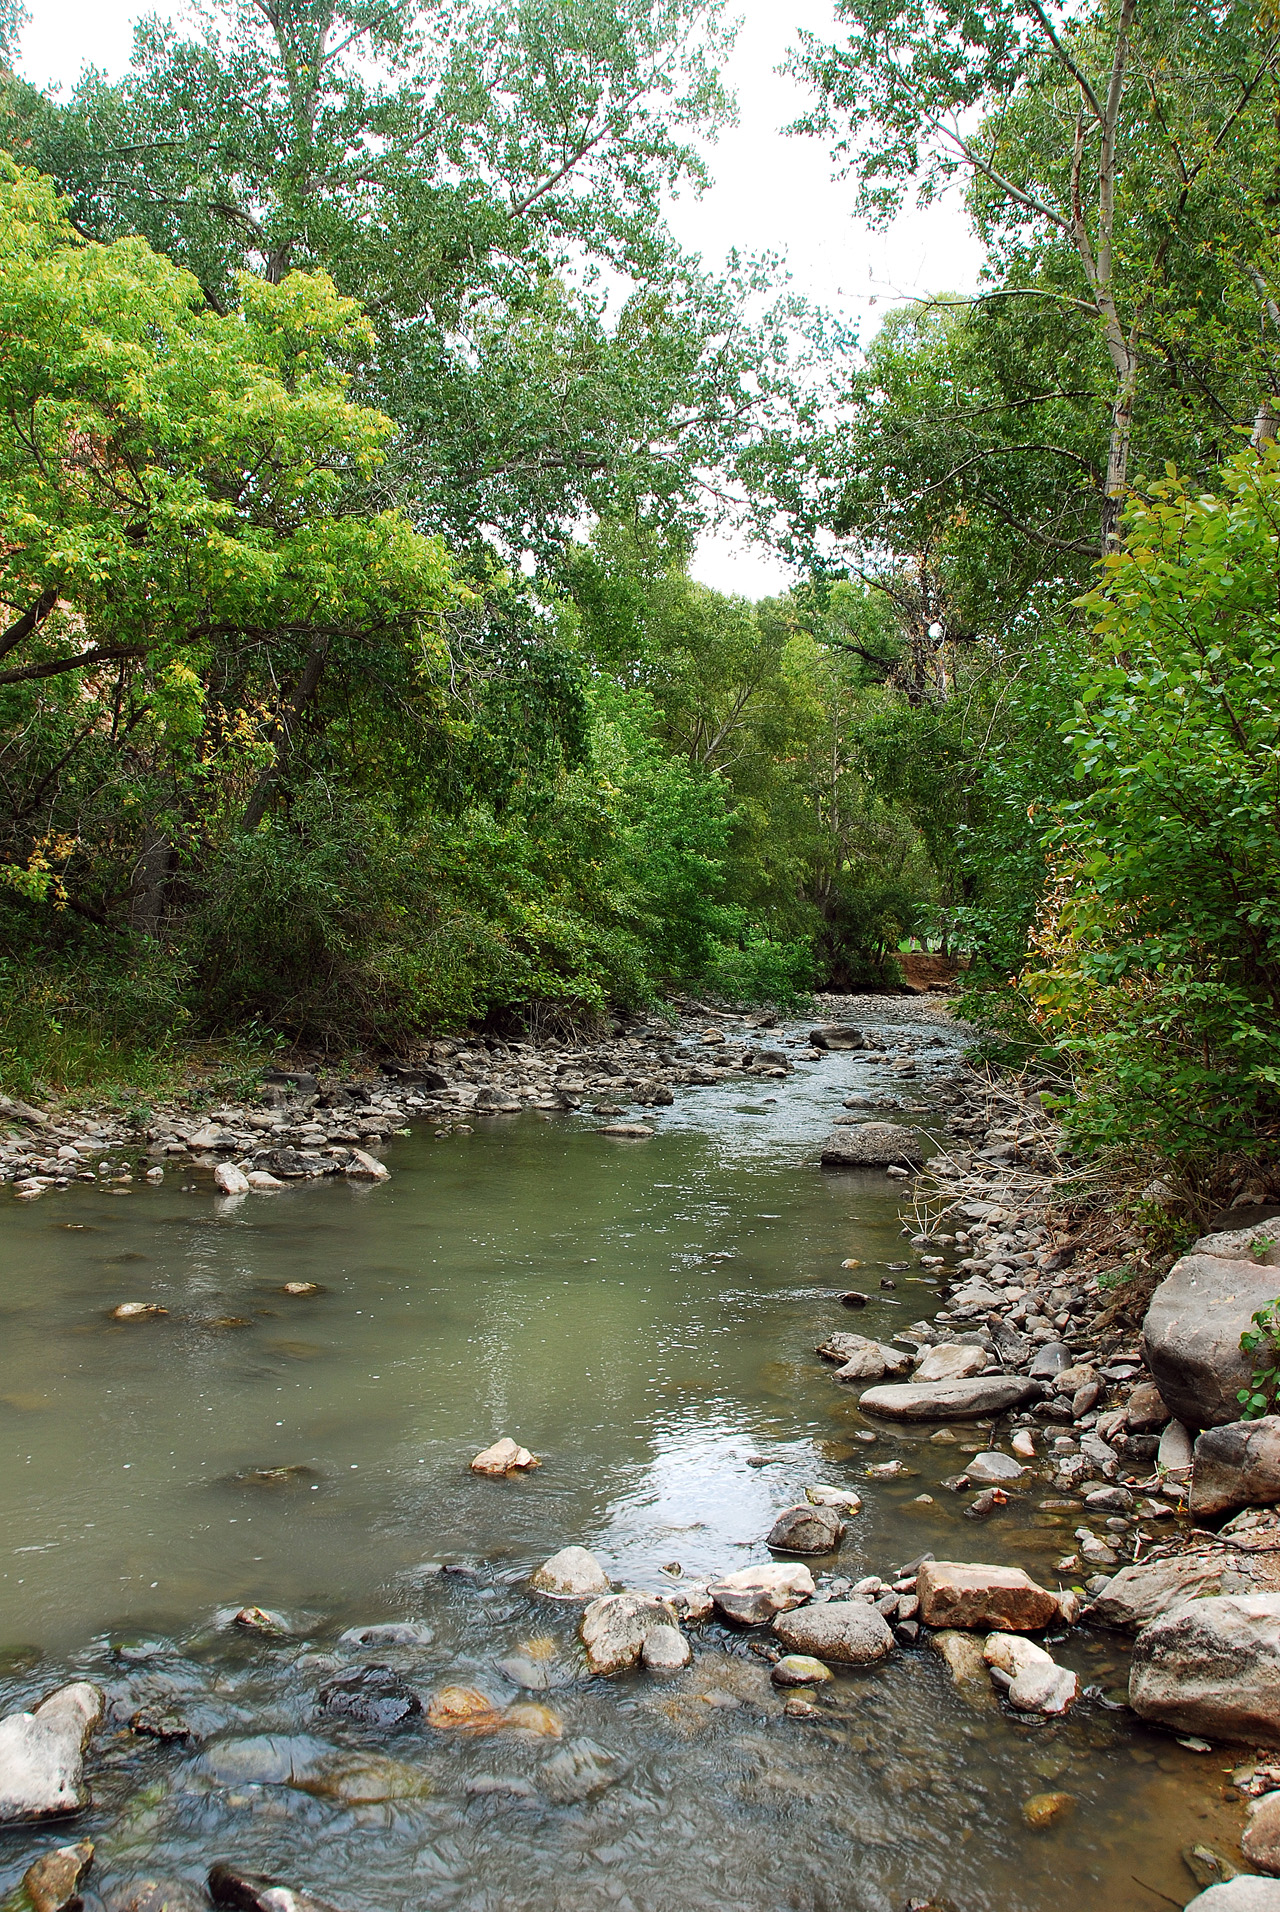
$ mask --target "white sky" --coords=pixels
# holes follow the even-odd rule
[[[780,130],[806,108],[807,95],[795,82],[776,73],[800,27],[836,39],[831,0],[730,0],[743,22],[724,78],[739,101],[739,122],[707,151],[715,183],[700,201],[682,197],[670,207],[670,222],[681,243],[718,267],[729,251],[785,253],[794,287],[812,301],[856,321],[865,342],[887,308],[913,295],[974,289],[982,254],[956,201],[902,215],[888,232],[874,233],[850,216],[854,184],[833,180],[826,150],[818,140],[786,138]],[[87,63],[116,77],[128,62],[134,20],[140,13],[178,14],[173,0],[27,0],[32,19],[22,35],[22,71],[33,83],[71,85]],[[694,575],[719,589],[755,598],[785,589],[792,577],[769,551],[719,536],[705,539],[693,566]]]

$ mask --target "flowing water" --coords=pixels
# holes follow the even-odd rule
[[[593,1548],[616,1580],[654,1589],[760,1560],[773,1514],[818,1479],[855,1485],[867,1502],[831,1571],[887,1573],[919,1555],[1016,1561],[1045,1576],[1071,1544],[1072,1512],[1038,1509],[1035,1491],[983,1528],[938,1484],[982,1431],[958,1426],[951,1449],[907,1429],[857,1441],[867,1422],[812,1350],[834,1326],[887,1336],[937,1305],[897,1223],[895,1186],[881,1173],[821,1172],[816,1147],[843,1095],[869,1080],[865,1060],[836,1055],[764,1093],[744,1082],[688,1094],[647,1143],[602,1139],[589,1117],[500,1119],[439,1141],[428,1127],[393,1145],[393,1181],[377,1189],[327,1182],[225,1201],[191,1171],[124,1193],[78,1187],[2,1212],[0,1708],[7,1712],[81,1672],[108,1688],[111,1718],[91,1759],[96,1888],[106,1899],[139,1874],[200,1878],[218,1856],[275,1871],[347,1912],[442,1906],[638,1912],[900,1912],[908,1898],[943,1893],[962,1912],[1140,1912],[1192,1896],[1179,1848],[1203,1838],[1231,1850],[1241,1813],[1221,1798],[1221,1763],[1143,1729],[1115,1703],[1127,1672],[1124,1643],[1082,1633],[1057,1648],[1092,1691],[1065,1722],[1034,1726],[1011,1717],[984,1691],[964,1698],[926,1647],[826,1688],[818,1721],[789,1720],[747,1633],[701,1628],[687,1672],[585,1681],[574,1657],[576,1610],[526,1593],[529,1568],[570,1541]],[[415,1714],[399,1732],[371,1731],[316,1709],[319,1688],[373,1658],[426,1698],[446,1683],[477,1687],[500,1706],[532,1696],[554,1712],[564,1737],[437,1732]],[[586,1799],[557,1804],[542,1763],[583,1742],[612,1782]],[[468,1473],[476,1449],[509,1432],[545,1459],[539,1471],[500,1482]],[[429,1645],[338,1646],[343,1629],[408,1618],[433,1630]],[[140,1705],[179,1711],[197,1737],[163,1744],[126,1730]],[[0,1892],[57,1832],[8,1831],[0,1840]],[[288,1638],[249,1638],[226,1621],[245,1602],[283,1614]],[[1074,1804],[1048,1831],[1029,1830],[1021,1805],[1042,1792],[1067,1792]],[[167,1315],[119,1323],[109,1313],[121,1301],[157,1301]],[[855,1319],[837,1301],[851,1279],[875,1297]],[[895,1458],[912,1470],[898,1480],[867,1480],[867,1468]],[[281,1293],[290,1280],[321,1285],[305,1299]]]

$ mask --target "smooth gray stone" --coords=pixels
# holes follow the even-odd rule
[[[864,1411],[890,1420],[924,1421],[972,1418],[1002,1411],[1041,1395],[1040,1382],[1019,1376],[992,1375],[947,1382],[880,1385],[863,1392],[858,1403]]]
[[[1194,1517],[1210,1516],[1249,1505],[1273,1505],[1280,1501],[1280,1415],[1267,1415],[1251,1421],[1238,1420],[1203,1431],[1194,1443],[1189,1509]]]
[[[1254,1875],[1242,1875],[1236,1878],[1210,1887],[1188,1902],[1184,1912],[1280,1912],[1280,1880],[1267,1879]]]
[[[1273,1746],[1280,1744],[1280,1593],[1254,1593],[1193,1599],[1141,1629],[1135,1642],[1129,1682],[1129,1704],[1141,1717],[1178,1730],[1228,1742]]]

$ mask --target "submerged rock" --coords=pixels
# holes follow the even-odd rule
[[[377,1623],[366,1626],[347,1629],[339,1637],[337,1644],[340,1648],[426,1647],[434,1641],[434,1629],[422,1622],[407,1621]]]
[[[1038,1586],[1022,1569],[992,1565],[925,1560],[917,1571],[917,1593],[922,1621],[929,1627],[1029,1632],[1039,1630],[1062,1616],[1058,1595]]]
[[[27,1869],[22,1882],[33,1912],[70,1912],[71,1907],[80,1907],[78,1887],[93,1860],[94,1847],[91,1841],[85,1840],[75,1845],[62,1847],[41,1856]]]
[[[953,1629],[940,1629],[929,1634],[929,1644],[947,1665],[957,1690],[972,1703],[991,1705],[994,1701],[983,1644],[975,1634]]]
[[[1044,1830],[1059,1823],[1075,1811],[1076,1797],[1065,1792],[1043,1792],[1032,1796],[1023,1803],[1022,1814],[1025,1823],[1033,1830]]]
[[[374,1664],[330,1682],[320,1690],[319,1703],[325,1713],[350,1719],[362,1725],[384,1732],[403,1725],[422,1712],[421,1703],[390,1667]]]
[[[551,1803],[561,1805],[578,1803],[619,1782],[628,1770],[628,1762],[588,1738],[581,1738],[572,1742],[541,1765],[536,1776],[538,1788]]]
[[[809,1686],[831,1682],[835,1676],[823,1661],[813,1656],[802,1654],[788,1654],[781,1657],[772,1667],[771,1678],[774,1685],[784,1688]]]
[[[594,1555],[581,1546],[573,1545],[562,1549],[543,1563],[530,1577],[530,1589],[552,1597],[564,1599],[588,1599],[609,1593],[611,1584],[608,1576]]]
[[[593,1674],[608,1675],[633,1667],[640,1662],[650,1636],[656,1628],[678,1631],[677,1613],[668,1602],[655,1596],[641,1593],[610,1594],[594,1601],[584,1611],[580,1629],[589,1669]],[[663,1641],[656,1650],[665,1651],[669,1643]]]
[[[794,1608],[812,1597],[816,1589],[812,1574],[806,1566],[798,1563],[770,1563],[734,1571],[710,1586],[708,1592],[715,1605],[725,1617],[744,1625],[764,1625],[777,1614]]]
[[[89,1739],[103,1717],[104,1697],[99,1687],[86,1682],[74,1682],[55,1691],[30,1712],[13,1713],[0,1721],[0,1822],[48,1817],[80,1811],[90,1802],[83,1780],[83,1758]]]
[[[952,1381],[884,1385],[871,1388],[860,1397],[859,1406],[866,1412],[891,1420],[918,1421],[964,1419],[998,1413],[1042,1394],[1039,1382],[1027,1378],[993,1374]]]
[[[806,1502],[783,1509],[776,1519],[766,1539],[766,1545],[775,1550],[801,1554],[827,1554],[838,1547],[846,1532],[846,1524],[836,1511],[828,1506],[810,1504]]]
[[[221,1860],[213,1865],[208,1876],[208,1890],[215,1906],[235,1908],[235,1912],[333,1912],[333,1908],[269,1875],[252,1872]]]
[[[1274,1746],[1280,1744],[1280,1592],[1200,1598],[1178,1606],[1142,1629],[1135,1643],[1129,1683],[1129,1704],[1141,1717],[1209,1738]]]
[[[824,1661],[856,1665],[872,1664],[886,1657],[894,1645],[893,1635],[883,1616],[869,1602],[857,1601],[828,1601],[778,1615],[773,1624],[774,1632],[790,1652],[813,1656]]]
[[[144,1879],[133,1882],[112,1895],[109,1901],[108,1912],[208,1912],[208,1899],[203,1889],[195,1887],[185,1880]]]

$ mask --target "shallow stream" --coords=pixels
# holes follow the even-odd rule
[[[347,1912],[442,1906],[638,1912],[900,1912],[908,1899],[943,1892],[961,1912],[1143,1912],[1193,1896],[1179,1849],[1200,1839],[1233,1850],[1242,1813],[1220,1797],[1223,1764],[1142,1728],[1115,1702],[1127,1673],[1124,1643],[1081,1632],[1057,1648],[1092,1691],[1064,1723],[1030,1725],[982,1694],[965,1698],[924,1646],[826,1689],[820,1721],[789,1720],[748,1635],[703,1627],[687,1672],[586,1682],[574,1658],[575,1610],[525,1592],[529,1568],[570,1541],[595,1550],[615,1579],[657,1589],[759,1560],[773,1515],[817,1479],[855,1485],[867,1500],[832,1571],[888,1573],[919,1555],[1016,1561],[1051,1579],[1076,1522],[1029,1495],[983,1527],[939,1483],[983,1432],[957,1424],[953,1448],[906,1429],[857,1441],[867,1422],[812,1350],[832,1327],[888,1336],[937,1305],[897,1220],[898,1191],[882,1172],[821,1172],[816,1150],[843,1096],[873,1080],[862,1057],[838,1054],[767,1089],[736,1082],[683,1095],[649,1142],[602,1139],[590,1117],[497,1119],[440,1140],[427,1128],[394,1143],[386,1186],[322,1182],[226,1201],[190,1170],[124,1191],[78,1187],[3,1209],[0,1308],[0,1712],[81,1673],[107,1686],[112,1713],[91,1760],[96,1889],[106,1900],[137,1875],[202,1877],[220,1856],[276,1872]],[[394,1668],[424,1700],[446,1683],[551,1707],[564,1738],[440,1733],[415,1714],[399,1732],[373,1732],[316,1709],[319,1688],[371,1659]],[[556,1804],[539,1778],[544,1761],[585,1739],[611,1782],[588,1798]],[[467,1472],[472,1454],[506,1433],[545,1458],[535,1473],[495,1483]],[[338,1648],[343,1629],[394,1619],[426,1623],[429,1645]],[[0,1893],[63,1829],[0,1836]],[[126,1730],[140,1705],[179,1712],[196,1737],[162,1744]],[[289,1638],[249,1638],[225,1622],[245,1602],[284,1614]],[[1075,1802],[1048,1831],[1028,1829],[1022,1803],[1051,1790]],[[167,1316],[113,1322],[121,1301],[158,1301]],[[837,1301],[851,1281],[874,1295],[855,1319]],[[897,1458],[910,1474],[869,1481],[867,1468]],[[288,1281],[319,1282],[316,1296],[284,1296]]]

